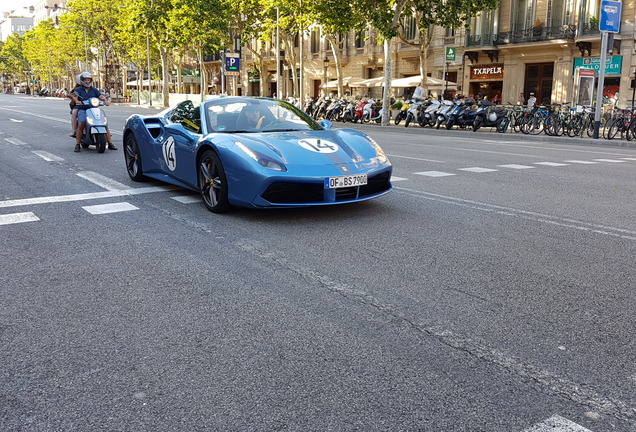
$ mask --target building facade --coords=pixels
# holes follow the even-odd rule
[[[432,29],[427,65],[428,75],[445,83],[428,89],[433,96],[458,94],[493,97],[498,94],[503,103],[516,103],[521,93],[526,100],[532,92],[540,103],[591,103],[593,99],[588,95],[591,71],[598,73],[600,66],[601,33],[599,29],[600,0],[502,0],[498,9],[483,12],[471,20],[469,30]],[[299,83],[293,84],[291,67],[299,70],[301,56],[303,60],[303,75],[302,92],[305,97],[315,97],[335,90],[336,62],[327,39],[317,26],[309,29],[301,42],[297,36],[280,45],[283,60],[280,81],[282,97],[299,96]],[[340,35],[339,62],[346,86],[345,95],[378,97],[383,93],[378,79],[384,75],[384,47],[378,43],[375,31],[371,27],[363,32]],[[617,98],[618,107],[632,107],[633,101],[636,59],[635,31],[636,1],[623,1],[620,30],[609,44],[603,89],[604,96]],[[273,41],[268,43],[254,42],[251,50],[244,46],[241,52],[241,71],[239,77],[226,77],[226,92],[238,94],[258,94],[261,81],[264,96],[276,96],[278,90],[275,49],[276,45]],[[420,63],[419,48],[397,40],[392,53],[392,78],[397,79],[419,74]],[[208,63],[207,68],[216,79],[217,87],[213,90],[219,92],[221,59]],[[405,36],[413,42],[419,42],[413,23],[404,22]],[[392,95],[399,97],[413,90],[401,87],[392,89]],[[264,77],[257,73],[257,63],[263,64]],[[447,59],[449,47],[455,59]],[[261,58],[253,52],[263,53]],[[293,50],[293,55],[285,55]]]

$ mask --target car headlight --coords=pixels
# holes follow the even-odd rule
[[[252,149],[248,147],[241,142],[237,141],[234,143],[251,158],[262,166],[266,168],[275,171],[287,172],[287,168],[281,163]]]
[[[378,161],[385,164],[390,163],[388,157],[378,143],[373,139],[369,137],[369,141],[373,146],[376,152],[378,159]]]

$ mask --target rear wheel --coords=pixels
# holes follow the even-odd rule
[[[200,191],[205,205],[211,212],[218,213],[224,213],[232,209],[228,199],[228,186],[226,176],[220,159],[216,152],[212,150],[206,150],[200,158],[198,173]]]
[[[474,132],[476,131],[481,127],[482,123],[483,120],[482,120],[481,116],[479,116],[475,118],[473,124],[472,129]]]
[[[130,178],[134,181],[140,182],[146,180],[146,177],[143,175],[141,157],[139,147],[133,134],[129,133],[124,142],[124,154],[127,171]]]

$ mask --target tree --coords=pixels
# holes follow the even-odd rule
[[[405,37],[403,28],[400,24],[398,31],[398,35],[403,42],[413,46],[418,47],[420,60],[420,76],[426,77],[428,70],[428,51],[433,35],[434,26],[456,29],[467,26],[470,19],[485,10],[495,8],[498,0],[448,0],[444,2],[439,2],[428,0],[409,0],[402,16],[413,16],[417,24],[417,33],[414,41],[409,40]]]
[[[340,97],[344,94],[343,90],[342,73],[342,62],[340,51],[347,39],[341,36],[352,30],[359,30],[366,26],[368,19],[367,13],[364,7],[357,8],[346,2],[339,0],[323,0],[318,2],[314,2],[312,8],[312,14],[316,22],[320,24],[325,36],[330,45],[336,66],[336,71],[338,83],[338,96]]]

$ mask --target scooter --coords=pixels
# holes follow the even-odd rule
[[[440,107],[441,103],[439,100],[434,99],[430,101],[430,103],[425,110],[420,110],[418,121],[421,127],[431,126],[432,128],[436,124],[437,120],[436,113]]]
[[[402,106],[399,111],[394,120],[394,123],[396,126],[400,124],[401,121],[406,119],[409,108],[413,101],[409,100],[406,100],[402,105]]]
[[[497,127],[505,115],[505,109],[495,109],[496,105],[487,100],[482,100],[478,103],[479,107],[475,113],[475,117],[472,128],[475,132],[481,127]]]
[[[96,147],[98,153],[104,153],[107,145],[108,123],[105,113],[100,107],[104,105],[104,102],[95,97],[82,101],[82,104],[86,112],[86,124],[84,134],[81,139],[81,146],[85,149],[92,145]]]

